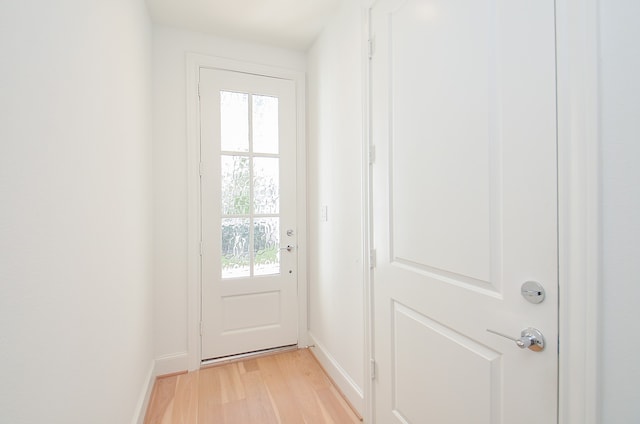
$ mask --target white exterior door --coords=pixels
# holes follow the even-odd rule
[[[372,141],[376,149],[376,162],[372,165],[374,246],[377,259],[373,276],[374,316],[374,354],[376,362],[375,413],[376,423],[451,424],[549,424],[557,422],[558,295],[557,236],[557,207],[554,0],[523,2],[495,0],[379,0],[371,9],[372,56]],[[492,330],[517,340],[528,326],[538,329],[544,336],[544,350],[525,348],[531,338],[522,338],[523,349],[512,340],[487,331]],[[521,285],[532,280],[543,286],[546,298],[539,304],[530,303],[521,292]],[[526,297],[539,300],[533,288]]]
[[[222,70],[201,69],[200,76],[202,249],[202,359],[211,359],[287,345],[297,344],[297,320],[296,177],[296,132],[295,87],[294,81]]]

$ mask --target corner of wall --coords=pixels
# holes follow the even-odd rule
[[[139,398],[134,411],[134,415],[132,420],[132,424],[143,424],[148,407],[155,382],[157,377],[162,375],[171,374],[188,370],[189,355],[185,352],[181,352],[175,354],[163,356],[152,360],[141,388]]]
[[[154,386],[156,373],[155,372],[155,361],[152,360],[140,391],[140,394],[134,412],[132,420],[132,424],[143,424],[148,407],[152,391]]]
[[[173,354],[161,356],[155,359],[154,364],[154,376],[160,376],[189,370],[189,356],[188,352],[179,352]]]

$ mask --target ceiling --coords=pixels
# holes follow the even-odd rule
[[[153,20],[155,23],[247,41],[256,42],[303,51],[307,49],[322,29],[341,0],[146,0]]]

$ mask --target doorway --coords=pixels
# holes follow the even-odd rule
[[[298,259],[296,207],[296,101],[295,82],[290,80],[227,70],[201,68],[199,78],[200,129],[201,263],[202,276],[201,361],[298,344]]]

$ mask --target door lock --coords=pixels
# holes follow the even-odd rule
[[[538,304],[542,302],[545,298],[545,291],[543,287],[540,283],[533,281],[526,281],[521,287],[521,293],[524,298],[529,302],[534,304]]]
[[[543,350],[545,345],[544,338],[541,332],[535,328],[529,327],[521,331],[521,337],[518,338],[514,338],[504,334],[488,329],[486,331],[506,338],[515,342],[517,346],[522,349],[527,348],[533,351],[539,352]]]

